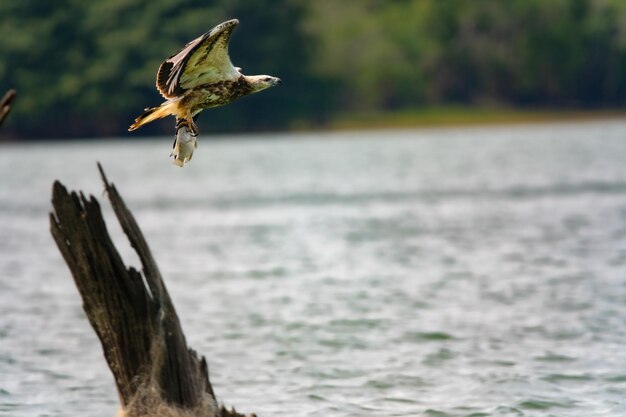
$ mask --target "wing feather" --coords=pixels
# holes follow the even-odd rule
[[[182,49],[162,63],[157,73],[157,80],[156,85],[161,94],[166,98],[173,98],[182,94],[186,91],[200,85],[218,81],[237,79],[240,74],[232,64],[228,54],[228,43],[235,26],[239,23],[236,18],[219,24],[210,31],[190,42]]]

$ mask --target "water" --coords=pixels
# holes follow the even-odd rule
[[[3,145],[0,151],[0,416],[113,416],[117,409],[117,396],[99,344],[82,311],[80,299],[48,231],[49,192],[54,178],[105,200],[94,162],[101,161],[143,228],[175,302],[190,345],[208,357],[215,391],[225,403],[262,416],[596,416],[626,416],[626,122],[538,126],[237,137],[201,138],[193,161],[182,170],[167,161],[171,138],[148,141],[130,139],[79,143]],[[107,224],[128,262],[138,264],[108,208]]]

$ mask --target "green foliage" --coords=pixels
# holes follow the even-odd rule
[[[144,107],[158,105],[162,100],[153,85],[158,65],[185,44],[223,20],[236,17],[242,22],[233,35],[230,52],[233,62],[249,74],[271,74],[283,78],[283,86],[201,114],[199,123],[203,131],[273,129],[324,123],[339,113],[410,110],[424,105],[502,103],[517,105],[584,107],[617,107],[626,103],[626,3],[622,0],[363,0],[355,1],[255,0],[114,0],[87,2],[77,0],[37,1],[39,0],[0,1],[0,89],[17,88],[18,98],[5,128],[19,136],[97,136],[122,134]],[[173,121],[152,122],[138,132],[145,134],[172,134]]]
[[[372,0],[338,3],[331,0],[322,0],[315,3],[316,13],[309,18],[324,47],[317,68],[322,74],[338,77],[345,86],[342,103],[348,108],[366,110],[417,106],[421,104],[505,102],[513,104],[528,104],[558,106],[616,106],[624,104],[626,73],[626,3],[618,0],[475,0],[410,0],[387,2]]]
[[[192,39],[209,30],[223,19],[237,17],[243,22],[233,35],[231,55],[235,64],[244,67],[249,74],[266,73],[281,76],[290,88],[272,90],[272,94],[248,98],[233,105],[202,114],[200,124],[207,130],[273,128],[284,126],[305,114],[320,117],[328,110],[317,106],[327,88],[327,82],[317,78],[308,72],[312,41],[297,27],[306,9],[298,2],[286,2],[277,9],[270,1],[220,1],[208,7],[206,1],[109,0],[101,2],[85,2],[78,0],[60,0],[53,3],[25,0],[18,2],[3,2],[0,6],[0,49],[3,53],[0,69],[0,85],[18,89],[18,97],[8,128],[22,135],[49,136],[89,136],[122,134],[144,107],[157,105],[163,101],[154,86],[156,70],[163,60],[176,52]],[[147,125],[140,133],[173,133],[172,121]]]
[[[283,0],[279,4],[272,0],[221,0],[218,8],[220,12],[218,21],[236,17],[241,21],[231,40],[230,49],[231,60],[247,74],[268,74],[277,76],[283,80],[283,85],[268,92],[250,96],[232,104],[203,113],[200,118],[200,124],[206,121],[206,128],[216,125],[214,120],[219,120],[224,124],[216,126],[222,131],[226,128],[242,130],[284,128],[299,118],[317,120],[322,120],[330,109],[328,105],[332,102],[332,93],[329,82],[313,74],[311,65],[315,52],[315,40],[299,27],[308,12],[305,1]]]

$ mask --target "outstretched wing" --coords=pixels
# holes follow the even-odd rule
[[[200,85],[218,81],[237,79],[241,75],[232,64],[228,54],[228,44],[232,31],[239,22],[236,18],[215,26],[211,31],[190,42],[180,51],[161,64],[157,74],[157,88],[165,98],[173,98],[178,96],[190,89]]]

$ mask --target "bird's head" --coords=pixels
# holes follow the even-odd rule
[[[248,81],[251,85],[253,89],[253,92],[257,92],[280,84],[283,82],[279,78],[267,75],[256,75],[252,76],[248,76],[246,77]]]

